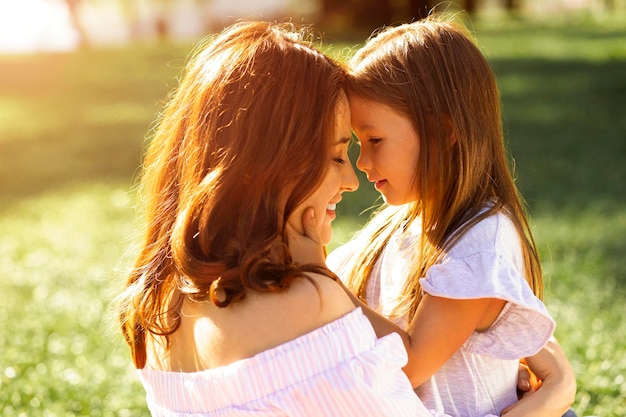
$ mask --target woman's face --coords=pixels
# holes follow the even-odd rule
[[[347,150],[351,137],[350,110],[346,94],[342,94],[338,101],[335,124],[335,137],[333,141],[333,148],[331,153],[332,161],[325,177],[320,185],[295,211],[290,220],[295,219],[293,225],[298,231],[302,231],[301,219],[304,210],[309,207],[313,207],[317,223],[320,228],[321,243],[326,246],[332,239],[332,228],[331,223],[336,217],[335,209],[337,204],[342,198],[342,193],[346,191],[355,191],[358,187],[358,181],[349,159]]]
[[[386,203],[390,205],[400,205],[414,201],[419,197],[414,184],[420,148],[420,142],[419,137],[408,117],[386,105],[378,102],[354,96],[349,98],[352,127],[359,140],[360,148],[360,154],[357,163],[357,167],[367,174],[368,179],[382,195]]]

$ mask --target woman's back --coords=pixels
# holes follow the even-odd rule
[[[305,334],[343,316],[353,309],[354,305],[341,287],[329,278],[321,275],[311,274],[311,281],[304,278],[298,279],[286,290],[276,293],[259,293],[249,290],[244,299],[226,308],[219,308],[209,302],[200,303],[185,300],[180,311],[180,326],[170,337],[170,346],[163,350],[163,344],[154,339],[149,343],[147,368],[157,370],[179,372],[195,372],[228,365],[236,361],[251,357],[265,350],[275,347]]]

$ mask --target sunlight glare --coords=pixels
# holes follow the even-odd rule
[[[53,0],[0,0],[0,53],[21,53],[47,51],[65,51],[75,49],[79,40],[71,24],[69,13],[63,1]]]

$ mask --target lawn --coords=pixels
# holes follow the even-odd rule
[[[109,307],[128,267],[136,230],[133,184],[141,158],[143,142],[166,94],[174,85],[191,45],[136,45],[128,48],[85,51],[72,54],[0,57],[0,295],[0,322],[5,323],[0,339],[0,416],[147,416],[144,393],[131,366],[129,353],[118,332]],[[523,19],[474,23],[478,41],[494,68],[502,90],[506,134],[515,163],[519,185],[529,205],[547,279],[546,304],[558,323],[556,334],[577,371],[579,388],[574,407],[579,415],[626,416],[626,324],[622,319],[626,297],[626,126],[626,28],[614,20],[582,19],[567,22],[531,23]],[[359,191],[347,197],[340,208],[333,247],[347,239],[365,220],[377,196],[364,181]],[[334,51],[343,51],[349,44],[333,45]]]

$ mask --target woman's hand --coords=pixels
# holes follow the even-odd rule
[[[574,402],[576,390],[576,380],[572,367],[557,340],[553,337],[548,342],[544,348],[532,357],[527,358],[528,365],[541,381],[539,389],[524,395],[520,401],[502,411],[502,417],[518,417],[533,415],[538,415],[544,417],[561,417]]]
[[[313,207],[309,207],[302,211],[301,228],[296,225],[292,224],[291,220],[287,222],[286,230],[289,248],[294,262],[300,264],[319,264],[324,265],[326,255],[324,246],[321,243],[321,231],[317,223]]]

